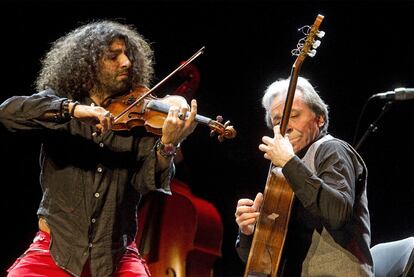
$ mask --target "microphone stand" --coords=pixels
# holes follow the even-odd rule
[[[359,148],[366,139],[367,138],[369,134],[376,132],[378,129],[377,125],[380,120],[384,115],[390,108],[392,103],[394,103],[391,101],[387,101],[384,105],[381,110],[381,112],[377,118],[374,122],[370,124],[368,128],[363,135],[356,145],[355,148],[357,151]]]

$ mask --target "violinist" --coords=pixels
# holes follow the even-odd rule
[[[271,161],[273,165],[282,168],[282,173],[295,194],[295,200],[292,209],[286,242],[279,271],[284,276],[373,276],[373,263],[370,251],[370,222],[366,192],[367,170],[363,161],[356,151],[347,143],[328,134],[328,107],[305,78],[299,77],[285,137],[281,135],[279,127],[290,79],[279,80],[270,85],[267,89],[262,100],[266,113],[265,117],[267,124],[274,132],[273,137],[264,136],[259,147],[265,158]],[[259,192],[254,200],[245,198],[238,201],[235,214],[239,230],[236,246],[237,252],[243,261],[247,260],[255,227],[263,201],[263,195]]]
[[[29,96],[14,96],[0,105],[0,121],[10,132],[31,133],[39,136],[42,142],[40,157],[40,181],[43,194],[38,211],[39,229],[27,251],[8,269],[8,277],[23,276],[150,276],[145,261],[141,258],[134,241],[137,228],[136,223],[137,206],[143,194],[156,190],[170,194],[170,181],[174,173],[173,159],[178,146],[196,127],[197,102],[193,100],[190,105],[171,106],[162,126],[162,134],[158,137],[142,128],[137,128],[123,132],[115,132],[112,128],[115,116],[104,104],[114,97],[127,94],[136,87],[148,87],[153,73],[153,52],[149,44],[133,27],[112,21],[97,21],[81,26],[55,41],[51,48],[42,61],[42,67],[36,81],[37,93]]]

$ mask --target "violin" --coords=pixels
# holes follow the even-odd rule
[[[162,128],[171,106],[175,106],[180,107],[185,105],[189,107],[188,103],[184,97],[177,95],[168,95],[162,98],[157,98],[151,94],[147,94],[150,90],[146,87],[138,87],[128,94],[110,99],[103,106],[115,116],[112,126],[112,131],[127,131],[140,126],[144,126],[147,131],[159,136],[162,136]],[[206,125],[211,129],[211,136],[217,135],[220,142],[226,139],[233,139],[236,135],[236,130],[231,126],[229,121],[223,124],[221,123],[223,120],[221,116],[217,116],[216,120],[197,114],[195,118],[196,122]],[[187,114],[182,116],[182,120],[189,116],[189,111]]]
[[[144,126],[146,130],[158,136],[162,136],[162,127],[172,105],[179,107],[186,105],[189,106],[185,98],[178,95],[168,95],[163,98],[158,98],[151,94],[151,93],[173,75],[186,67],[193,60],[203,53],[205,47],[203,47],[183,63],[151,89],[143,86],[136,88],[126,95],[119,96],[115,98],[109,99],[102,105],[115,116],[112,126],[112,131],[127,131],[139,126]],[[229,121],[222,125],[223,118],[217,115],[216,120],[197,114],[195,118],[196,122],[209,126],[211,130],[210,136],[218,135],[218,139],[221,143],[225,138],[230,139],[236,137],[236,130],[231,126]],[[179,119],[186,119],[189,115],[189,111]]]

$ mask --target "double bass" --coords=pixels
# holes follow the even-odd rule
[[[287,234],[291,210],[294,199],[294,193],[284,177],[280,167],[275,167],[271,163],[263,195],[263,204],[261,208],[259,217],[255,227],[255,231],[244,274],[244,277],[251,277],[278,276],[280,268],[279,267]],[[311,27],[307,26],[300,28],[307,36],[298,41],[297,48],[291,52],[297,57],[291,69],[289,85],[282,117],[280,125],[280,132],[284,136],[286,132],[293,102],[297,81],[302,64],[307,56],[313,57],[316,53],[315,49],[319,46],[320,42],[316,37],[323,38],[324,32],[318,29],[324,17],[319,14]]]
[[[190,187],[182,180],[175,178],[171,181],[172,196],[157,192],[152,192],[145,196],[138,212],[139,228],[135,239],[140,253],[146,261],[152,276],[187,277],[212,277],[215,262],[221,255],[221,248],[223,237],[223,225],[220,214],[212,203],[198,197],[192,193]],[[178,78],[183,80],[179,86],[175,89],[173,95],[180,95],[188,100],[192,98],[198,87],[200,76],[198,69],[193,65],[189,65],[179,72]],[[178,164],[184,159],[182,150],[179,150],[175,159]]]
[[[223,237],[223,226],[220,215],[214,205],[209,202],[194,195],[187,184],[175,177],[171,182],[172,195],[168,196],[158,192],[154,192],[147,196],[139,211],[138,220],[140,224],[136,238],[137,243],[140,253],[146,261],[152,275],[159,277],[209,277],[213,276],[214,265],[217,258],[221,257],[221,248]]]

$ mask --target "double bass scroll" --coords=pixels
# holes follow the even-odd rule
[[[294,194],[290,186],[287,182],[282,173],[281,168],[274,167],[271,162],[263,196],[264,197],[258,220],[256,224],[254,235],[245,270],[244,277],[253,277],[278,276],[281,270],[279,267],[281,261],[282,253],[287,233],[291,210],[294,199]],[[297,57],[291,69],[290,80],[281,122],[280,126],[281,134],[284,136],[286,132],[290,115],[300,69],[304,60],[308,56],[313,57],[316,53],[315,49],[319,46],[320,42],[316,37],[322,38],[325,32],[319,31],[319,27],[324,17],[322,15],[318,15],[313,25],[300,28],[307,36],[298,41],[297,48],[291,52]]]

